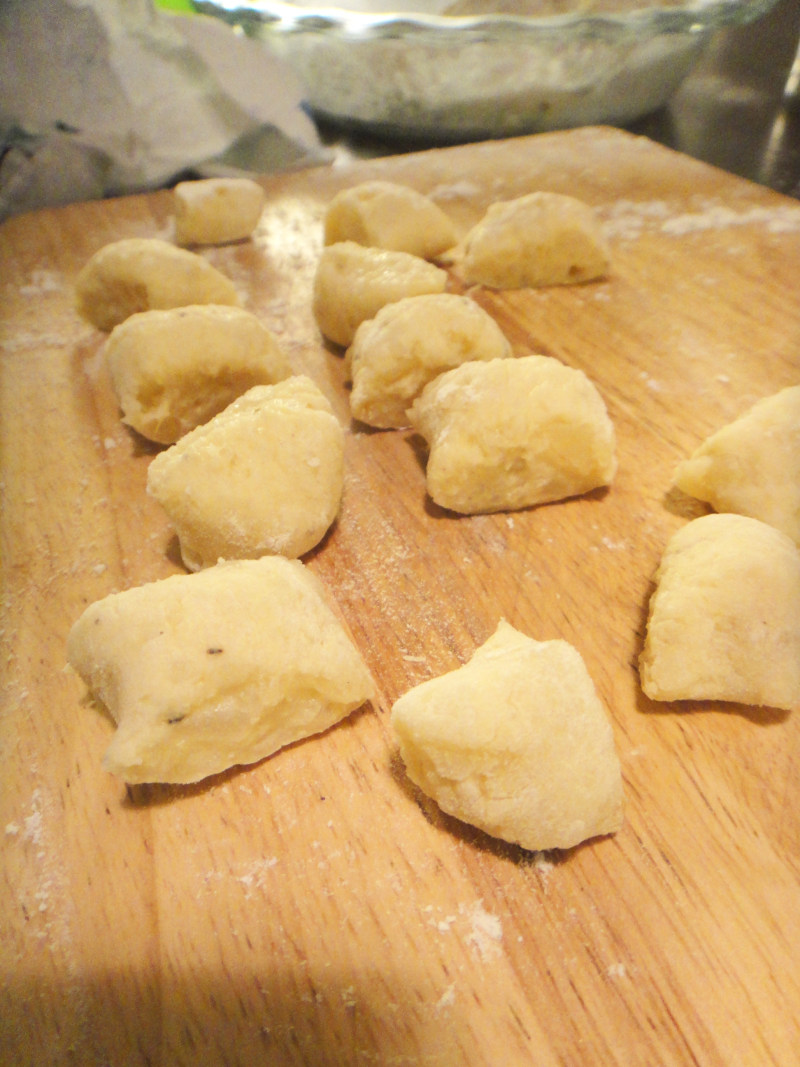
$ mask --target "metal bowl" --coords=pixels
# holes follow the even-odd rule
[[[703,0],[617,12],[585,10],[543,15],[371,12],[266,0],[191,0],[196,11],[221,18],[261,41],[290,64],[304,88],[308,105],[317,117],[391,138],[428,138],[435,142],[471,140],[602,123],[625,124],[664,105],[690,70],[717,28],[750,22],[768,12],[776,0]]]

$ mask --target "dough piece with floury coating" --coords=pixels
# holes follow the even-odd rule
[[[256,558],[265,555],[302,556],[320,542],[336,517],[342,496],[344,469],[344,433],[327,399],[311,379],[298,375],[272,386],[255,386],[214,418],[153,459],[148,470],[147,491],[162,504],[178,534],[183,561],[190,571],[212,566],[220,559]]]
[[[512,357],[511,345],[492,317],[470,298],[449,293],[409,297],[382,308],[374,318],[361,324],[347,353],[353,386],[350,398],[351,411],[356,419],[378,428],[401,428],[409,425],[408,408],[431,380],[443,372],[470,360],[486,360]]]
[[[222,305],[196,305],[178,308],[142,312],[131,316],[113,329],[104,348],[113,384],[121,408],[123,421],[148,439],[169,445],[225,408],[234,399],[257,384],[273,384],[290,376],[293,371],[276,338],[254,315],[240,308]]]
[[[674,484],[684,492],[711,505],[717,512],[732,512],[759,519],[783,531],[800,544],[800,385],[786,388],[759,401],[747,412],[709,437],[691,456],[676,468]]]
[[[414,687],[394,704],[390,718],[409,777],[446,812],[492,835],[531,850],[569,848],[589,838],[618,831],[622,823],[623,797],[620,766],[608,717],[578,651],[564,640],[534,641],[502,620],[495,633],[463,667]]]
[[[82,269],[76,281],[76,300],[78,312],[89,322],[100,330],[108,331],[134,313],[155,309],[164,309],[195,304],[218,304],[238,306],[240,302],[234,283],[198,254],[155,238],[127,238],[105,245],[92,256]]]
[[[453,252],[452,257],[459,275],[465,282],[503,289],[576,284],[602,278],[608,273],[610,265],[609,249],[600,225],[589,205],[572,197],[550,192],[535,192],[513,200],[494,203]]]
[[[312,307],[318,326],[325,337],[342,347],[350,345],[358,327],[363,321],[373,318],[383,306],[409,296],[445,291],[448,279],[447,272],[416,256],[403,252],[366,247],[351,241],[345,241],[323,247],[316,271],[313,286]]]
[[[711,514],[691,521],[670,539],[655,576],[656,588],[650,600],[646,639],[639,666],[643,690],[653,701],[702,700],[726,701],[791,710],[800,707],[800,550],[788,536],[757,519],[733,514]]]
[[[179,244],[220,244],[242,240],[250,236],[258,223],[266,201],[265,191],[256,181],[246,178],[221,177],[179,182],[173,190],[175,238]]]
[[[198,781],[236,765],[256,762],[289,744],[327,729],[371,698],[374,686],[363,660],[328,603],[321,582],[299,562],[271,556],[260,560],[224,562],[198,574],[177,575],[112,595],[91,605],[71,628],[67,648],[69,662],[118,725],[103,762],[106,769],[129,783]]]
[[[430,260],[456,244],[456,231],[452,220],[432,199],[412,188],[386,181],[374,180],[341,191],[334,196],[326,211],[324,221],[324,241],[327,245],[349,240],[364,245],[409,253]]]
[[[533,355],[511,359],[466,363],[433,379],[410,409],[410,421],[429,443],[426,478],[429,495],[441,507],[466,514],[518,509],[575,496],[611,483],[616,470],[614,428],[598,390],[582,371],[568,367],[552,357]]]

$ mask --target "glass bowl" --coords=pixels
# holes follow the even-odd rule
[[[438,11],[400,10],[410,0],[401,0],[390,13],[264,0],[190,0],[196,11],[221,18],[262,41],[288,62],[304,88],[308,106],[319,118],[388,138],[429,139],[436,143],[475,140],[586,125],[629,123],[664,104],[692,68],[715,29],[751,21],[768,12],[776,0],[694,0],[684,3],[643,6],[620,12],[595,9],[540,15],[519,15],[520,0],[491,0],[495,14],[448,14]],[[516,13],[496,11],[505,4]],[[371,0],[350,0],[353,7]]]

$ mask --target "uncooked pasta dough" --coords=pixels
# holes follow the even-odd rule
[[[374,689],[368,669],[328,602],[322,584],[302,563],[275,556],[256,560],[226,562],[196,574],[178,575],[111,595],[91,605],[74,624],[68,638],[68,661],[118,724],[104,759],[104,767],[127,782],[194,782],[238,764],[257,762],[285,745],[327,729],[371,698]]]
[[[621,773],[610,723],[582,659],[576,649],[563,640],[534,641],[502,620],[495,633],[463,667],[414,687],[393,705],[391,720],[409,777],[447,813],[500,838],[533,850],[571,847],[586,839],[619,830],[622,822],[623,799]]]
[[[148,469],[147,489],[166,510],[178,534],[183,561],[190,570],[211,566],[220,558],[256,558],[266,554],[299,557],[319,543],[335,519],[341,501],[344,472],[344,433],[325,396],[307,376],[295,376],[273,386],[255,386],[209,421],[154,458]]]

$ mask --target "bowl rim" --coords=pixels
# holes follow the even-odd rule
[[[364,12],[322,3],[316,6],[304,6],[281,0],[189,0],[196,13],[220,18],[249,34],[276,33],[321,33],[333,31],[361,36],[398,37],[429,33],[507,37],[524,33],[558,38],[568,33],[581,36],[607,37],[669,33],[701,34],[724,27],[749,23],[763,16],[776,4],[778,0],[691,0],[679,5],[657,4],[620,12],[587,13],[577,11],[538,16],[514,15],[503,13],[472,15],[450,15],[391,11]]]

